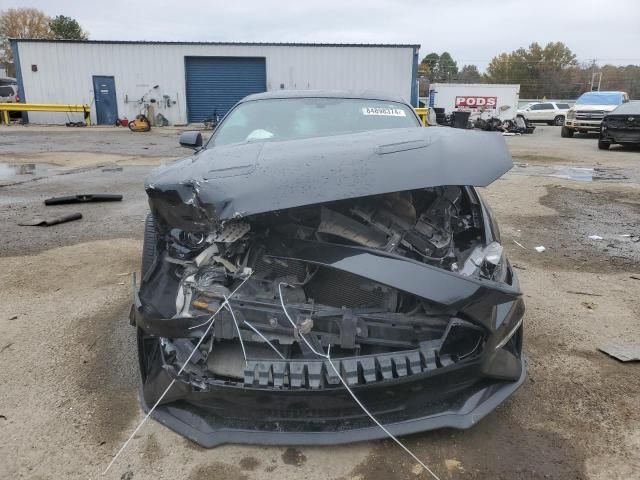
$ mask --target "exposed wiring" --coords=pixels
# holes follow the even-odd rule
[[[233,310],[231,306],[227,297],[223,296],[225,300],[225,308],[230,312],[237,331],[238,335],[246,366],[248,361],[246,351],[239,326]]]
[[[226,298],[225,300],[211,316],[208,320],[210,323],[205,331],[196,344],[191,353],[181,367],[178,372],[156,402],[136,428],[124,443],[113,458],[101,475],[105,475],[118,458],[146,421],[151,415],[175,383],[176,382],[176,378],[180,376],[203,341],[214,324],[215,316],[224,308],[228,301]],[[250,272],[237,288],[230,294],[229,298],[238,291],[251,276],[253,272]]]
[[[245,320],[243,324],[247,326],[252,330],[271,347],[282,360],[287,360],[274,345],[255,327],[251,324]]]
[[[390,438],[408,454],[427,472],[436,480],[440,480],[438,476],[423,462],[381,423],[377,420],[371,412],[364,406],[344,380],[330,358],[330,351],[331,345],[328,346],[327,353],[316,351],[306,339],[292,319],[287,311],[284,303],[281,289],[282,285],[289,285],[284,282],[280,282],[278,286],[280,301],[285,315],[295,330],[311,351],[318,356],[327,360],[331,366],[340,381],[353,399],[367,416]]]
[[[441,480],[438,476],[406,446],[381,423],[373,415],[362,403],[347,384],[338,371],[330,357],[330,351],[331,345],[328,345],[327,354],[325,357],[339,379],[345,388],[353,399],[367,416],[390,438],[409,455],[427,472],[436,480]]]
[[[238,287],[237,287],[230,293],[228,298],[231,298],[240,288],[252,274],[253,272],[250,274],[244,279]],[[188,330],[192,330],[203,326],[210,322],[212,318],[211,317],[202,323],[194,326],[188,327]],[[222,309],[226,303],[226,299],[216,311],[216,313]]]
[[[282,285],[290,286],[284,282],[280,282],[278,285],[278,289],[280,301],[281,305],[286,317],[294,329],[299,335],[300,337],[311,351],[315,354],[322,357],[327,357],[323,352],[317,352],[314,348],[310,343],[300,331],[298,327],[295,323],[291,318],[285,306],[282,293]]]

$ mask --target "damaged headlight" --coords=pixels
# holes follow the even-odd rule
[[[207,246],[206,241],[206,236],[204,233],[190,232],[178,229],[171,229],[167,236],[167,245],[170,256],[182,260],[189,260],[196,256],[203,248]]]
[[[460,270],[460,274],[467,276],[478,274],[483,277],[488,278],[492,280],[501,281],[503,276],[504,256],[503,248],[501,244],[497,242],[491,242],[486,247],[478,246],[473,250],[465,262],[462,269]]]
[[[570,119],[574,119],[576,117],[576,113],[575,110],[571,109],[567,112],[567,118]]]

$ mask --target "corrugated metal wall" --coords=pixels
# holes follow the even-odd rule
[[[94,42],[78,43],[18,41],[18,45],[24,93],[27,103],[93,103],[92,75],[114,76],[120,117],[133,118],[140,110],[135,101],[151,90],[151,96],[157,99],[154,113],[161,113],[173,124],[187,123],[187,109],[185,83],[185,57],[203,56],[262,57],[266,59],[266,90],[287,89],[320,89],[375,90],[399,95],[410,102],[414,53],[413,47],[355,46],[321,46],[198,44],[110,43]],[[63,113],[29,113],[29,119],[35,123],[63,123],[69,120]],[[78,114],[68,114],[75,121],[82,120]],[[32,65],[37,65],[37,71],[32,71]],[[91,119],[95,122],[95,110]]]

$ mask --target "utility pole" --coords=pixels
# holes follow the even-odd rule
[[[591,80],[590,87],[590,91],[600,91],[601,81],[602,77],[602,73],[600,72],[596,72],[597,65],[596,62],[597,59],[593,59],[592,62]],[[596,84],[596,77],[597,79],[597,87]]]

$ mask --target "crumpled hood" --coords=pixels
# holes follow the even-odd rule
[[[192,156],[155,169],[146,179],[145,184],[151,209],[155,217],[174,227],[192,231],[210,231],[218,222],[266,212],[351,198],[446,185],[487,186],[512,168],[512,159],[501,134],[439,127],[379,130],[352,134],[283,141],[238,144],[205,149]]]

